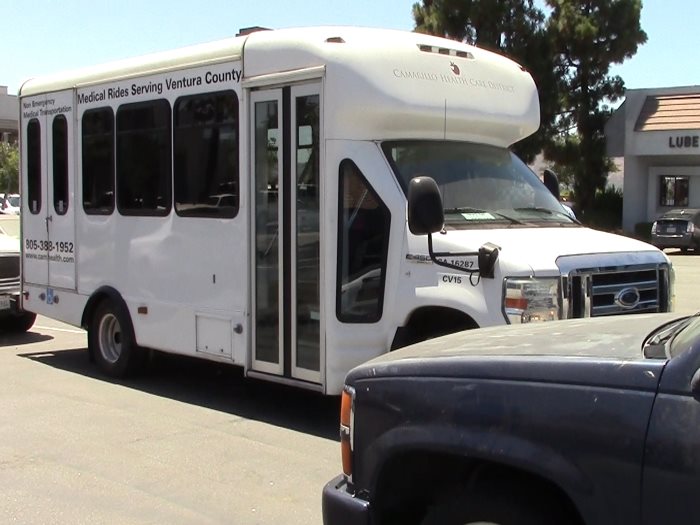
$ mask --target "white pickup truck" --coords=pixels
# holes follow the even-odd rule
[[[24,332],[30,329],[34,323],[37,314],[24,311],[20,308],[20,251],[19,228],[19,217],[15,216],[0,217],[0,332]]]

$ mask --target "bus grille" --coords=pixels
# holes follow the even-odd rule
[[[669,311],[670,278],[669,269],[666,265],[613,269],[575,270],[563,277],[562,290],[564,297],[564,317],[575,318],[634,313],[663,312]]]
[[[20,287],[20,264],[19,255],[8,255],[6,256],[0,256],[0,292],[5,293],[11,293],[18,292]]]

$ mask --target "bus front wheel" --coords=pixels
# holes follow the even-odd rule
[[[140,351],[136,344],[132,323],[127,309],[125,305],[106,299],[99,304],[94,313],[88,332],[88,343],[90,352],[102,371],[111,377],[124,377],[134,371],[138,363]]]

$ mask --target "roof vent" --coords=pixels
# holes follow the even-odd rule
[[[427,45],[423,44],[417,44],[420,51],[428,53],[433,53],[450,56],[454,56],[462,58],[471,59],[475,59],[472,53],[466,51],[447,48]]]
[[[240,28],[239,31],[236,36],[238,37],[242,36],[246,36],[250,34],[262,31],[270,31],[271,29],[259,26],[250,26],[252,27]]]
[[[341,43],[339,44],[345,43],[345,40],[341,37],[337,36],[339,37],[331,37],[326,39],[326,43]]]

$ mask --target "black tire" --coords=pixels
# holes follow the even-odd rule
[[[434,506],[429,508],[421,524],[426,525],[537,525],[564,525],[571,522],[548,505],[532,497],[521,489],[505,486],[500,488],[496,487],[488,489],[465,490],[459,491],[440,502]]]
[[[89,351],[101,370],[106,374],[112,377],[125,377],[136,371],[140,366],[144,353],[136,344],[132,322],[127,308],[123,303],[105,299],[96,308],[88,328],[88,343]]]
[[[36,314],[29,312],[23,312],[20,314],[6,317],[0,320],[0,330],[11,333],[23,333],[28,331],[33,325],[36,319]]]

